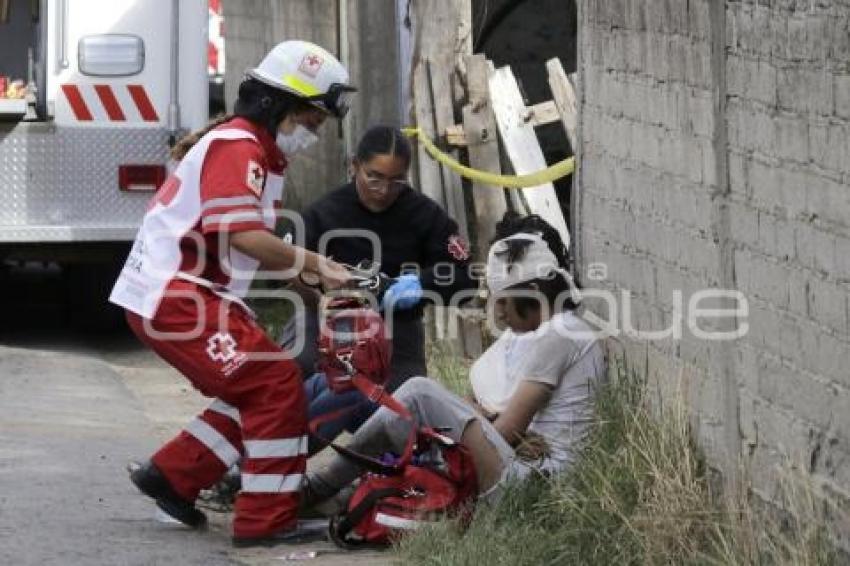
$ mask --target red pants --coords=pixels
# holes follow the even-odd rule
[[[300,372],[294,361],[282,359],[282,350],[270,340],[260,326],[238,305],[225,301],[206,288],[176,279],[170,285],[154,319],[150,321],[128,311],[127,319],[135,334],[160,356],[181,372],[205,395],[216,399],[208,409],[151,458],[178,494],[192,502],[201,490],[211,486],[242,457],[242,489],[236,501],[233,527],[235,536],[257,537],[294,527],[307,454],[306,404]],[[274,360],[252,359],[257,351]]]

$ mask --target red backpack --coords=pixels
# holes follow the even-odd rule
[[[348,548],[365,545],[385,546],[404,534],[415,530],[427,522],[449,516],[458,517],[465,521],[470,518],[477,492],[477,478],[472,458],[465,447],[430,429],[422,428],[418,432],[415,454],[402,455],[393,465],[375,461],[363,462],[364,456],[354,454],[354,459],[369,470],[361,478],[345,509],[330,520],[329,533],[332,540],[341,547]],[[345,457],[352,457],[351,453],[341,452]]]
[[[355,389],[352,379],[357,375],[383,386],[391,376],[390,367],[392,343],[386,335],[384,322],[380,314],[368,307],[358,297],[340,297],[328,301],[324,308],[326,316],[318,338],[318,369],[325,374],[330,388],[335,394]]]
[[[430,427],[419,427],[408,410],[383,388],[389,375],[389,341],[385,338],[382,319],[372,309],[350,305],[328,316],[327,326],[331,331],[320,338],[320,368],[326,372],[330,388],[336,392],[357,388],[370,400],[395,412],[413,425],[403,453],[396,458],[379,460],[357,453],[331,442],[330,446],[340,454],[366,469],[345,509],[330,520],[329,534],[335,543],[346,548],[365,545],[386,546],[396,538],[419,527],[425,522],[448,516],[470,517],[477,491],[477,477],[472,458],[467,448]],[[341,416],[345,410],[313,419],[308,426],[315,437],[320,425]]]

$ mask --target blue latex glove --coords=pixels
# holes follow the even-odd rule
[[[422,287],[418,276],[411,274],[402,275],[388,288],[383,297],[382,304],[383,310],[391,310],[395,309],[400,310],[410,309],[418,304],[422,297]]]

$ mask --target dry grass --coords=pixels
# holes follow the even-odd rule
[[[450,345],[445,342],[431,342],[426,345],[426,354],[428,361],[428,370],[431,377],[437,379],[451,391],[464,398],[472,392],[469,379],[470,361],[459,357],[454,354]]]

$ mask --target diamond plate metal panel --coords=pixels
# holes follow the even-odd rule
[[[30,226],[0,226],[0,243],[68,242],[131,241],[135,236],[138,226],[118,227],[102,227],[50,226],[28,225]]]
[[[118,189],[118,166],[129,163],[165,163],[168,155],[167,134],[164,130],[138,129],[103,129],[56,127],[50,124],[21,123],[13,125],[0,125],[0,196],[5,206],[0,207],[0,241],[68,241],[130,239],[141,219],[152,193],[124,193]]]

